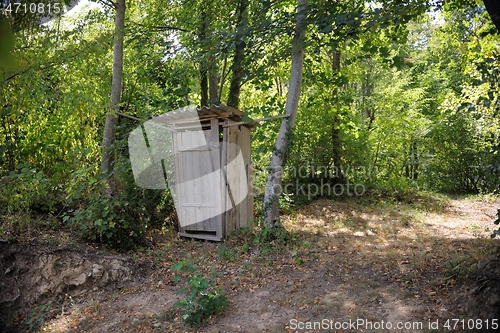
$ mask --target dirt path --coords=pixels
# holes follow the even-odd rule
[[[248,232],[235,235],[224,244],[178,239],[172,232],[153,236],[151,240],[155,247],[129,256],[128,261],[135,265],[150,263],[153,268],[129,287],[114,288],[106,287],[101,293],[91,292],[53,303],[56,311],[44,313],[48,318],[41,324],[40,332],[292,332],[442,332],[445,321],[465,315],[450,296],[467,272],[475,270],[478,258],[493,252],[499,241],[490,239],[493,217],[500,204],[499,200],[490,198],[449,200],[430,196],[413,198],[407,202],[388,201],[384,199],[339,201],[321,200],[303,208],[295,214],[283,216],[284,226],[295,238],[282,247],[278,238],[272,248],[255,245],[255,233]],[[183,260],[193,263],[199,273],[223,288],[229,304],[220,315],[207,319],[203,326],[192,328],[183,324],[178,312],[169,310],[180,297],[174,293],[184,284],[174,282],[173,264]]]

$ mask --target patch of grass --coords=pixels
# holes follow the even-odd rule
[[[235,260],[236,258],[236,252],[232,249],[227,247],[226,244],[223,243],[219,245],[218,250],[218,255],[221,260],[225,262],[231,262]]]
[[[254,240],[255,245],[256,244],[264,250],[264,252],[273,252],[278,253],[284,250],[287,246],[292,245],[296,238],[296,235],[288,230],[281,226],[275,226],[266,228],[266,227],[261,228],[260,233]]]
[[[457,277],[465,272],[466,272],[465,260],[463,259],[453,259],[449,260],[446,266],[445,273],[444,271],[445,276],[449,279]]]

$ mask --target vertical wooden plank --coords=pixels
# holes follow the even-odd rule
[[[186,210],[188,213],[189,223],[192,223],[194,221],[198,221],[198,210],[196,206],[199,202],[196,197],[196,185],[188,181],[195,179],[194,178],[195,166],[196,162],[196,158],[195,153],[191,152],[189,150],[184,153],[184,166],[186,177],[185,181],[186,197],[185,202],[187,206]],[[196,137],[194,132],[186,131],[183,135],[186,147],[192,148],[195,144]],[[189,230],[198,230],[199,224],[195,223],[196,224],[190,224]]]
[[[215,188],[215,193],[213,193],[213,198],[215,205],[214,211],[218,213],[212,219],[213,223],[212,226],[212,230],[216,230],[216,234],[219,238],[223,238],[223,225],[222,212],[224,211],[222,205],[222,196],[224,192],[222,187],[223,185],[220,180],[221,176],[221,161],[219,137],[219,119],[212,119],[210,122],[211,126],[210,131],[210,139],[208,143],[211,151],[210,159],[213,164],[213,168],[212,171],[218,172],[219,177],[217,180],[217,184],[213,184],[213,187],[208,189],[210,191]]]
[[[209,216],[210,208],[206,205],[210,205],[210,199],[207,195],[207,190],[206,188],[209,184],[209,180],[205,176],[211,172],[211,167],[209,163],[210,153],[207,145],[207,150],[204,150],[201,146],[202,144],[207,143],[206,132],[202,130],[197,130],[195,138],[197,147],[200,147],[196,154],[196,158],[191,162],[196,169],[193,175],[195,192],[194,196],[195,200],[193,204],[197,205],[193,208],[197,211],[197,231],[210,231],[210,225]]]
[[[178,152],[178,148],[179,146],[178,142],[180,133],[172,132],[173,151],[174,157],[174,168],[175,186],[176,204],[177,202],[176,209],[179,220],[181,219],[182,209],[180,205],[180,185],[179,181],[181,176],[180,174],[181,170],[180,165],[180,156]],[[185,232],[185,228],[179,223],[179,232]]]
[[[204,151],[201,147],[206,141],[204,131],[196,130],[192,134],[193,142],[192,140],[193,147],[199,147],[196,151],[191,153],[193,158],[190,162],[190,166],[193,170],[191,177],[193,184],[193,193],[192,197],[193,203],[193,210],[196,211],[196,230],[201,231],[208,231],[209,227],[205,212],[208,208],[205,194],[207,181],[205,177],[199,177],[210,171],[210,166],[205,163],[207,159],[208,151]]]
[[[243,141],[242,146],[242,151],[245,161],[245,166],[247,173],[247,182],[248,194],[246,200],[247,220],[246,221],[248,227],[248,220],[252,219],[254,218],[253,211],[253,167],[251,159],[251,140],[250,129],[245,126],[241,126],[242,140]]]
[[[226,238],[232,230],[232,221],[233,223],[232,208],[230,194],[228,186],[228,180],[230,176],[231,171],[228,166],[231,160],[230,159],[231,152],[230,151],[230,144],[231,140],[230,135],[232,133],[230,127],[226,127],[226,132],[227,134],[224,139],[226,144],[226,149],[224,169],[225,175],[224,174],[225,180],[224,178],[225,184],[224,182],[226,197],[226,208],[225,206],[226,211],[225,216],[226,214]]]
[[[253,164],[251,161],[247,169],[247,177],[248,181],[249,193],[247,197],[247,215],[249,220],[254,220],[254,202],[253,181],[254,177],[253,170]]]
[[[223,127],[223,143],[221,152],[220,167],[221,165],[221,186],[220,191],[222,202],[222,210],[223,214],[221,214],[222,219],[223,233],[223,237],[226,238],[228,233],[228,203],[230,206],[230,199],[229,199],[225,183],[224,176],[222,172],[226,172],[227,156],[227,147],[228,131],[228,127]]]
[[[240,228],[248,226],[248,221],[250,218],[249,206],[248,204],[249,194],[251,189],[249,185],[248,178],[248,166],[250,163],[251,152],[250,151],[250,132],[247,126],[240,126],[240,130],[238,134],[238,146],[240,147],[241,153],[243,157],[245,174],[241,176],[240,182],[245,182],[248,192],[246,195],[244,200],[240,203],[238,211],[239,211],[238,226]]]
[[[179,189],[178,194],[179,205],[180,213],[180,217],[185,224],[189,219],[189,212],[185,206],[188,194],[186,190],[186,186],[185,181],[186,177],[188,177],[185,167],[186,162],[185,159],[186,158],[185,154],[182,150],[184,139],[184,132],[177,133],[178,137],[177,144],[178,142],[178,172],[179,178],[177,179],[178,189]],[[188,231],[189,226],[185,225],[183,229]]]
[[[192,147],[193,141],[193,133],[188,131],[178,133],[180,137],[179,143],[180,167],[181,180],[179,179],[181,194],[181,203],[183,214],[184,223],[190,223],[191,221],[195,221],[197,212],[193,204],[197,201],[193,196],[194,193],[193,184],[188,182],[193,178],[193,171],[194,173],[193,164],[195,163],[193,153],[189,151]],[[185,227],[185,230],[197,230],[197,225],[191,224]]]
[[[237,181],[240,185],[240,186],[244,184],[247,185],[247,172],[248,156],[246,156],[247,147],[246,149],[247,142],[245,132],[243,128],[240,124],[239,129],[240,129],[237,136],[237,141],[241,155],[242,155],[243,159],[245,173],[243,174],[238,173],[238,177]],[[236,227],[240,228],[248,226],[247,205],[246,195],[245,197],[245,199],[238,204],[237,211],[237,223]],[[240,195],[245,195],[245,193],[240,193]]]
[[[210,152],[207,144],[206,131],[198,130],[193,135],[193,147],[197,147],[197,151],[192,152],[193,156],[190,167],[194,169],[192,174],[193,190],[194,191],[193,196],[194,200],[192,209],[196,211],[196,217],[197,221],[196,230],[201,231],[211,231],[210,220],[211,204],[212,206],[211,197],[208,188],[210,185],[210,180],[208,176],[212,171],[212,167],[210,163]]]
[[[238,126],[228,126],[228,143],[227,166],[226,170],[228,193],[230,197],[228,203],[230,208],[228,212],[228,231],[236,230],[238,222],[237,223],[238,216],[237,207],[233,207],[233,201],[237,198],[239,198],[240,187],[238,181],[239,173],[237,168],[237,164],[231,162],[236,159],[239,152],[237,144],[237,139],[239,131]]]
[[[183,201],[186,219],[190,223],[197,220],[197,212],[196,208],[192,204],[197,202],[194,196],[196,192],[194,186],[188,182],[193,179],[194,167],[195,160],[193,160],[193,154],[188,150],[193,147],[193,132],[186,131],[182,133],[182,140],[183,146],[187,150],[181,153],[183,157],[183,165],[182,165],[184,177],[183,182],[183,186],[185,195]],[[189,230],[198,230],[198,224],[191,224],[186,228]]]

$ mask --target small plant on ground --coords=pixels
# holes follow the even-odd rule
[[[222,295],[222,290],[213,288],[212,283],[201,275],[197,275],[195,276],[189,276],[187,280],[187,287],[179,290],[177,294],[186,296],[185,298],[178,301],[174,305],[174,309],[181,309],[181,317],[186,324],[195,325],[199,324],[208,317],[222,310],[227,304],[227,298]],[[191,273],[195,270],[193,266],[187,262],[183,261],[175,265],[172,270],[179,273],[183,271]],[[177,275],[176,280],[180,280],[181,276]]]
[[[44,304],[34,307],[28,314],[23,322],[23,324],[27,326],[28,327],[30,331],[35,331],[39,329],[43,324],[45,320],[46,315],[49,313],[52,307],[52,304]]]
[[[280,250],[291,243],[294,239],[294,235],[290,232],[281,226],[273,226],[271,227],[262,227],[261,231],[257,238],[255,238],[254,242],[262,247],[266,251],[276,250]]]
[[[447,266],[445,271],[445,275],[448,279],[455,278],[459,275],[465,271],[464,260],[462,259],[453,259],[448,261]]]
[[[229,248],[224,244],[221,244],[218,249],[218,254],[221,260],[225,262],[233,261],[236,259],[236,255],[235,251]]]

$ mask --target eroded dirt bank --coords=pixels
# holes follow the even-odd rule
[[[92,294],[93,296],[139,283],[141,279],[140,274],[145,275],[145,268],[133,264],[128,258],[116,255],[99,255],[91,252],[89,248],[85,250],[74,247],[61,247],[56,245],[29,243],[10,243],[0,240],[0,271],[2,275],[0,282],[0,330],[5,331],[18,331],[22,328],[15,321],[24,313],[36,305],[48,304],[64,297],[68,297],[84,299],[88,295]]]

